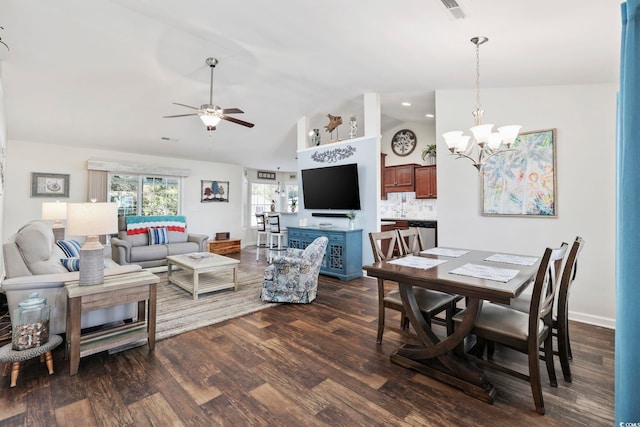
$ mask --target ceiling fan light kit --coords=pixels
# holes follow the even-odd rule
[[[194,113],[166,116],[163,118],[170,118],[190,116],[199,116],[201,120],[205,125],[207,130],[210,134],[214,130],[221,120],[223,120],[238,124],[251,128],[255,125],[249,122],[243,121],[226,115],[229,114],[240,114],[245,112],[237,108],[229,108],[225,109],[213,104],[213,75],[215,66],[219,63],[218,59],[211,57],[206,59],[205,63],[210,67],[210,96],[208,104],[203,104],[198,108],[184,104],[178,103],[173,103],[173,104],[192,109],[198,111]]]

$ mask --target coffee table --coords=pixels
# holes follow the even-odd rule
[[[240,261],[235,259],[216,254],[205,252],[200,252],[188,254],[167,256],[168,268],[168,281],[192,293],[194,301],[198,299],[199,294],[220,290],[232,288],[236,291],[237,283],[237,270],[236,268]],[[225,278],[214,274],[227,269],[232,269],[232,281]],[[178,267],[177,271],[173,271],[173,266]]]

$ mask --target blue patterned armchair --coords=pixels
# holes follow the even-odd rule
[[[322,236],[317,238],[304,250],[288,248],[285,256],[278,256],[274,258],[272,264],[265,269],[263,287],[261,297],[263,301],[274,302],[301,303],[310,303],[316,298],[317,292],[319,270],[323,259],[328,241],[327,237]]]

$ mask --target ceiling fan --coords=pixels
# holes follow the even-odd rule
[[[210,96],[209,103],[202,105],[198,108],[180,103],[173,103],[173,104],[189,108],[198,111],[193,113],[176,115],[164,116],[164,118],[170,118],[190,116],[199,116],[209,132],[215,130],[217,125],[221,120],[225,120],[251,128],[255,125],[252,123],[240,120],[233,117],[227,116],[227,114],[237,114],[244,113],[243,111],[237,108],[228,108],[224,109],[216,105],[213,105],[213,75],[215,66],[220,62],[215,58],[210,57],[206,59],[206,64],[209,65],[211,71],[210,90]]]

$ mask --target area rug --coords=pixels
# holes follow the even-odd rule
[[[194,302],[192,294],[174,285],[168,283],[167,273],[155,273],[160,279],[158,286],[156,318],[156,341],[202,327],[218,323],[233,318],[241,316],[276,305],[275,303],[265,303],[260,298],[263,280],[263,275],[245,273],[238,271],[237,276],[238,283],[236,292],[231,289],[202,294]]]

